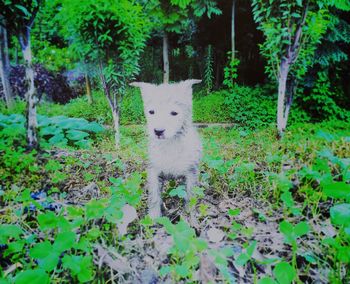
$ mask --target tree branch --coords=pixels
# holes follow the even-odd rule
[[[305,24],[308,11],[309,7],[309,0],[307,0],[303,13],[302,18],[297,27],[293,42],[293,44],[289,47],[288,52],[288,59],[291,65],[292,64],[296,61],[299,53],[299,45],[300,39],[302,35],[302,29]]]

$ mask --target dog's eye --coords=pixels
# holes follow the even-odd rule
[[[173,112],[172,110],[171,115],[174,116],[178,115],[178,113],[174,111]]]
[[[154,110],[150,110],[149,113],[152,115],[155,113]]]

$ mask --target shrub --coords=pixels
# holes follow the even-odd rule
[[[224,103],[225,101],[225,97],[228,91],[217,91],[206,96],[198,97],[198,96],[194,99],[193,106],[193,118],[195,122],[209,122],[213,123],[226,122],[230,121],[230,117],[229,117],[227,109]]]
[[[35,83],[36,89],[37,87],[38,98],[41,99],[43,95],[46,95],[49,100],[59,103],[67,103],[71,99],[76,96],[68,84],[65,77],[59,73],[56,74],[47,70],[42,65],[36,64],[38,65],[34,65]],[[25,67],[22,65],[18,65],[11,68],[10,77],[10,82],[13,94],[23,99],[27,90],[25,83]],[[0,96],[4,96],[1,89]]]
[[[276,118],[276,100],[272,96],[267,94],[263,89],[258,87],[254,88],[243,86],[237,86],[237,85],[233,87],[232,92],[226,92],[224,103],[224,107],[227,109],[229,117],[231,121],[245,127],[250,128],[257,128],[262,126],[266,126],[274,122]]]

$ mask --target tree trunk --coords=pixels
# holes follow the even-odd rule
[[[26,76],[25,83],[28,89],[25,95],[26,101],[27,102],[26,115],[27,140],[28,146],[29,149],[33,149],[38,147],[37,131],[37,122],[36,109],[37,101],[36,90],[34,84],[34,70],[32,64],[32,57],[30,37],[30,28],[26,27],[24,32],[19,35],[19,42],[20,42],[23,55]]]
[[[169,83],[169,51],[168,36],[166,32],[164,32],[163,37],[163,83]]]
[[[90,104],[94,103],[93,102],[91,91],[91,84],[90,79],[87,73],[85,73],[85,77],[86,93],[89,105]]]
[[[11,108],[13,105],[13,98],[10,83],[10,62],[9,58],[8,41],[7,32],[6,28],[0,26],[0,72],[3,90],[5,101],[8,108]]]
[[[119,149],[120,143],[120,132],[119,127],[120,129],[119,120],[119,111],[115,106],[112,110],[113,121],[114,125],[115,137],[115,145],[116,149]]]
[[[114,93],[112,98],[112,96],[111,91],[108,84],[104,74],[103,71],[103,64],[101,60],[99,60],[99,72],[100,78],[104,92],[105,95],[109,105],[112,112],[114,131],[115,129],[115,146],[118,151],[120,144],[119,118],[119,106],[116,93],[115,95]]]
[[[289,59],[283,58],[281,62],[279,75],[278,82],[278,96],[277,117],[277,122],[278,136],[281,137],[286,127],[290,108],[290,104],[289,104],[285,107],[286,102],[287,80],[290,67],[288,60]]]
[[[235,9],[236,1],[238,0],[231,0],[233,1],[232,4],[231,22],[231,49],[232,47],[231,53],[232,51],[231,58],[232,62],[235,58]]]

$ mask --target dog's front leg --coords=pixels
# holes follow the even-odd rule
[[[199,173],[197,169],[192,169],[186,176],[186,193],[185,203],[186,201],[185,209],[189,215],[189,220],[190,225],[196,228],[200,228],[197,220],[195,216],[195,208],[190,208],[190,201],[193,196],[193,187],[197,186],[198,185],[198,181]]]
[[[154,219],[160,217],[161,215],[161,185],[159,181],[159,172],[149,167],[148,172],[148,193],[149,195],[148,200],[149,214],[152,219]]]
[[[192,191],[194,186],[198,185],[198,181],[199,173],[197,169],[191,169],[191,171],[187,173],[186,178],[186,196],[185,200],[186,204],[186,209],[188,209],[189,203],[191,199],[193,196],[193,191]]]

